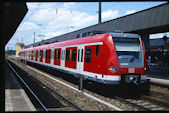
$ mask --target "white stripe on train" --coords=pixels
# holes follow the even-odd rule
[[[83,71],[82,75],[84,75],[84,79],[88,79],[103,83],[112,84],[119,84],[120,82],[121,77],[116,75],[115,76],[111,75],[105,75],[94,73],[89,72],[85,71]],[[37,61],[27,60],[30,62],[36,63],[50,67],[55,68],[53,69],[58,69],[60,70],[69,72],[69,73],[74,75],[76,77],[80,76],[80,75],[77,70],[78,69],[71,69],[66,67],[62,68],[61,67],[61,66],[54,65],[45,63],[42,63]],[[147,79],[147,75],[142,75],[141,78],[141,80],[145,80]]]

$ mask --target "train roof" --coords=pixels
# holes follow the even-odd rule
[[[106,37],[110,36],[110,33],[103,33],[105,34],[100,34],[92,36],[80,38],[76,39],[70,40],[59,42],[54,43],[50,44],[44,45],[39,46],[30,48],[22,49],[21,52],[25,51],[29,51],[39,49],[44,49],[45,47],[45,49],[57,47],[68,46],[72,45],[83,44],[97,42],[103,41],[104,37]]]
[[[119,33],[110,32],[110,33],[99,34],[91,36],[81,38],[69,40],[60,42],[53,43],[51,44],[43,45],[35,47],[23,49],[22,48],[21,52],[25,51],[29,51],[39,49],[41,49],[48,48],[46,49],[50,48],[59,47],[72,45],[83,44],[89,43],[98,42],[102,41],[104,37],[112,35],[110,36],[115,37],[120,37],[135,38],[139,38],[139,35],[138,34],[124,33],[123,32]]]

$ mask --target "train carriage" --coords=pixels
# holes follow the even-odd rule
[[[92,36],[81,38],[50,44],[40,46],[36,47],[28,48],[21,50],[21,53],[25,53],[26,57],[21,56],[21,60],[26,60],[30,62],[36,63],[47,66],[67,72],[72,74],[77,77],[83,75],[85,79],[87,79],[101,83],[106,84],[126,84],[130,83],[141,86],[148,83],[146,68],[146,59],[144,46],[142,41],[139,35],[135,34],[123,33],[105,33],[103,34],[99,34]],[[31,60],[30,58],[31,55]]]

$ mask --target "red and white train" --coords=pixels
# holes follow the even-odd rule
[[[140,86],[145,84],[148,82],[146,68],[146,59],[144,46],[140,36],[136,34],[122,33],[105,33],[103,34],[99,34],[92,36],[81,38],[60,42],[29,48],[23,49],[20,54],[21,60],[25,60],[31,62],[36,63],[47,66],[70,73],[77,77],[81,75],[86,79],[94,81],[105,84],[113,84],[130,83],[135,84]]]

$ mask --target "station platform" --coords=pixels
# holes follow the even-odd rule
[[[158,68],[150,68],[148,74],[148,76],[152,78],[156,78],[160,79],[169,80],[169,73],[168,72]]]
[[[26,111],[36,111],[36,109],[32,103],[31,102],[24,90],[21,86],[17,80],[15,76],[7,64],[6,65],[6,74],[5,91],[5,112]]]
[[[168,72],[158,68],[150,68],[148,73],[148,77],[150,80],[150,82],[155,83],[156,83],[167,86],[169,87],[169,73]]]

